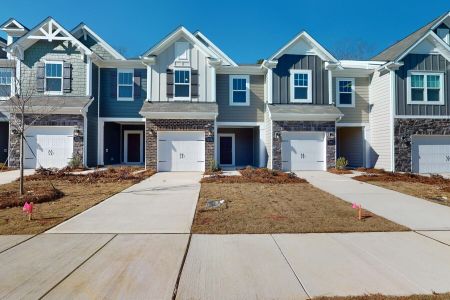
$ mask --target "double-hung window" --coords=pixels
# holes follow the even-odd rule
[[[174,100],[190,100],[191,96],[191,70],[188,68],[178,68],[174,70]]]
[[[444,104],[444,88],[443,73],[415,72],[413,71],[409,73],[408,80],[408,104],[436,104],[440,105]]]
[[[236,106],[247,106],[250,104],[249,89],[249,75],[230,75],[230,84],[229,91],[230,95],[229,104]]]
[[[134,88],[134,84],[133,80],[134,74],[134,70],[132,69],[119,69],[117,72],[117,100],[124,101],[131,101],[133,100]]]
[[[63,63],[61,62],[46,62],[45,65],[45,92],[48,94],[62,94],[63,92]]]
[[[355,82],[353,78],[337,78],[336,81],[336,105],[340,107],[354,107],[355,105],[355,95],[354,90],[355,86]]]
[[[312,103],[312,82],[311,84],[312,70],[290,70],[290,101],[296,103]]]
[[[10,68],[0,68],[0,100],[3,100],[7,99],[11,96],[12,90],[12,78],[13,70]]]

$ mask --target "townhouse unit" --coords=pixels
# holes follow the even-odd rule
[[[346,157],[351,167],[376,167],[388,170],[428,173],[450,172],[450,139],[449,66],[450,52],[449,39],[450,15],[446,13],[368,61],[338,60],[304,30],[262,62],[253,64],[237,64],[201,32],[192,32],[181,26],[137,58],[125,58],[84,23],[68,31],[50,16],[31,30],[13,18],[0,26],[8,37],[0,42],[0,161],[7,161],[10,166],[19,165],[19,139],[13,125],[17,123],[14,96],[28,94],[25,121],[29,126],[26,133],[25,164],[27,168],[66,166],[71,159],[77,159],[87,166],[126,164],[138,164],[161,171],[202,171],[217,165],[223,168],[251,166],[286,170],[323,170],[335,166],[337,157]]]

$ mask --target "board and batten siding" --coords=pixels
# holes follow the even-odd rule
[[[404,65],[396,71],[396,115],[403,116],[450,116],[449,88],[450,83],[449,70],[450,64],[443,56],[436,54],[408,54],[403,60]],[[411,104],[407,104],[407,81],[408,71],[413,71],[440,72],[444,72],[444,105]]]
[[[117,101],[117,68],[100,68],[100,117],[134,118],[139,118],[143,117],[139,113],[146,98],[146,80],[147,74],[146,69],[134,69],[134,74],[135,78],[141,78],[138,86],[135,81],[134,89],[136,90],[140,84],[140,92],[137,94],[135,93],[133,101]]]
[[[340,123],[369,123],[369,77],[355,77],[355,107],[338,107],[340,111],[345,115],[340,121]],[[336,84],[336,80],[341,77],[333,77],[332,87],[333,95],[333,99],[334,103],[337,103]]]
[[[381,74],[377,71],[375,71],[372,77],[369,92],[371,96],[370,107],[371,108],[369,121],[371,133],[370,147],[371,151],[370,155],[371,159],[371,165],[377,168],[383,169],[391,171],[392,156],[391,147],[392,142],[391,133],[392,120],[390,110],[391,103],[390,88],[390,73]]]
[[[201,51],[190,43],[189,52],[189,62],[175,62],[175,43],[174,43],[156,57],[156,63],[152,67],[151,76],[152,90],[151,100],[152,102],[165,101],[174,101],[173,98],[167,98],[167,69],[172,69],[175,67],[189,67],[194,70],[198,70],[198,97],[190,99],[193,102],[212,102],[211,83],[211,67],[208,62],[208,57]],[[184,39],[180,39],[176,42],[188,42]]]
[[[250,106],[236,106],[230,105],[229,78],[233,75],[218,74],[216,81],[216,94],[219,114],[217,120],[220,122],[264,122],[264,75],[250,75]]]
[[[325,68],[324,61],[319,57],[315,55],[299,55],[285,54],[278,59],[277,67],[273,69],[273,98],[272,102],[275,104],[290,104],[290,70],[292,69],[301,70],[299,69],[308,70],[312,70],[312,104],[325,105],[329,105],[328,76],[328,72]]]

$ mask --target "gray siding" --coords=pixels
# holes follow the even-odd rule
[[[355,107],[339,107],[339,109],[345,116],[339,121],[342,123],[369,123],[369,77],[355,77]],[[336,79],[340,77],[333,77],[332,89],[333,91],[333,99],[334,103],[337,103],[336,88]]]
[[[404,64],[396,73],[396,115],[421,116],[450,116],[450,111],[449,92],[450,78],[448,75],[450,63],[442,56],[440,55],[416,54],[408,54],[403,60]],[[423,71],[435,71],[444,72],[444,91],[445,105],[440,105],[412,104],[407,104],[407,79],[408,71],[412,70]]]
[[[91,104],[88,110],[87,117],[87,166],[96,166],[97,164],[98,135],[98,84],[99,68],[93,63],[92,72],[92,96],[94,99]]]
[[[115,59],[106,49],[95,41],[91,36],[87,35],[87,39],[85,40],[83,36],[79,39],[82,43],[96,54],[101,57],[101,58],[106,60]]]
[[[100,72],[100,117],[117,117],[138,118],[143,117],[139,114],[146,96],[146,69],[135,69],[135,74],[139,71],[141,78],[141,90],[140,97],[134,99],[134,101],[117,101],[117,68],[102,68]]]
[[[7,122],[0,122],[0,165],[6,162],[8,155],[8,148],[9,130],[9,123]]]
[[[273,104],[288,104],[290,101],[290,69],[299,69],[312,70],[312,104],[329,104],[328,87],[328,72],[324,67],[324,62],[318,56],[312,55],[295,55],[287,54],[279,57],[277,67],[273,71]]]
[[[264,122],[264,75],[250,75],[250,106],[233,106],[229,105],[229,75],[219,74],[221,75],[217,75],[216,84],[217,93],[216,94],[219,112],[217,121],[222,122],[226,122],[230,121],[237,122]]]
[[[255,150],[254,135],[254,128],[218,128],[218,134],[223,133],[235,133],[235,166],[257,166],[257,158],[259,157],[254,155],[256,148]]]
[[[34,96],[42,93],[35,92],[36,88],[36,75],[37,63],[46,60],[56,60],[71,63],[72,67],[71,82],[71,91],[67,93],[65,91],[64,96],[86,96],[86,57],[72,44],[66,41],[56,41],[50,42],[41,40],[37,42],[27,49],[24,54],[24,60],[21,66],[22,85],[24,90],[30,91]]]

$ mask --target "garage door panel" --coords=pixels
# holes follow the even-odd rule
[[[412,168],[413,172],[422,173],[446,173],[450,172],[450,136],[422,136],[418,135],[412,137]]]
[[[325,170],[325,138],[324,140],[325,134],[322,132],[283,132],[282,135],[283,142],[282,143],[282,167],[284,171],[307,170]]]

